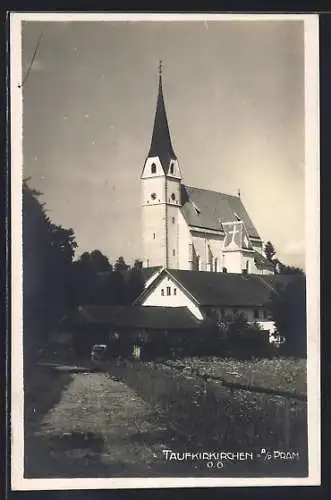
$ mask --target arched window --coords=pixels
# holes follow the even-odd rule
[[[151,172],[152,174],[156,173],[156,164],[154,163],[152,163],[151,168]]]
[[[171,199],[174,200],[176,199],[175,193],[172,193],[171,195]]]

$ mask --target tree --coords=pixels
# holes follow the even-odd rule
[[[278,285],[276,291],[271,293],[270,299],[268,305],[269,310],[275,323],[278,333],[285,337],[286,341],[282,348],[284,353],[295,356],[306,356],[307,352],[307,348],[306,343],[307,339],[306,330],[306,282],[304,273],[302,272],[296,274],[292,280],[286,285]]]
[[[265,246],[264,251],[266,258],[274,265],[274,269],[275,273],[280,274],[299,274],[304,272],[301,268],[294,266],[288,266],[282,263],[276,256],[277,254],[275,249],[273,245],[270,241],[268,241]]]
[[[108,278],[108,274],[112,273],[112,267],[107,257],[99,250],[94,250],[91,252],[84,252],[77,261],[73,263],[71,274],[71,290],[72,306],[100,303],[107,303],[106,291],[107,287],[105,283]]]
[[[272,262],[274,257],[275,257],[276,253],[275,249],[273,245],[269,240],[265,245],[264,252],[267,259],[268,260],[271,262]]]
[[[278,273],[281,274],[292,274],[290,275],[297,274],[304,274],[303,268],[302,270],[301,268],[294,266],[289,266],[282,264],[279,260],[278,263]]]
[[[240,312],[223,316],[219,311],[215,310],[211,312],[211,328],[213,332],[210,338],[211,351],[213,354],[217,353],[222,356],[227,356],[239,358],[264,357],[271,355],[268,339],[262,331],[258,323],[254,323],[248,322],[246,315]]]
[[[22,189],[23,245],[23,337],[25,367],[27,367],[26,363],[34,360],[38,351],[47,341],[47,334],[59,321],[68,308],[68,284],[71,263],[77,246],[73,230],[64,228],[53,223],[46,214],[45,208],[38,198],[43,194],[27,185],[30,179],[24,179]]]
[[[143,262],[136,258],[132,269],[130,269],[129,274],[127,285],[127,301],[131,304],[138,296],[144,289],[145,281],[142,270],[143,266]]]
[[[115,271],[125,272],[128,271],[129,267],[125,262],[124,258],[121,256],[120,256],[115,263],[114,268]]]

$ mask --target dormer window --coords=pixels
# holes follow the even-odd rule
[[[151,173],[154,174],[156,173],[156,164],[154,163],[152,163],[151,168]]]

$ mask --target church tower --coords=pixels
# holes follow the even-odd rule
[[[162,85],[162,64],[160,61],[159,72],[159,83],[156,110],[151,143],[148,155],[145,162],[141,177],[142,209],[142,226],[144,267],[163,266],[170,268],[178,268],[179,242],[179,219],[181,203],[181,174],[177,158],[174,152],[171,140],[165,106]]]

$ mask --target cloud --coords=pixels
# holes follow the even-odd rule
[[[305,252],[305,242],[302,238],[301,240],[298,240],[290,242],[286,245],[283,251],[285,253],[288,255],[297,255],[301,254]]]

